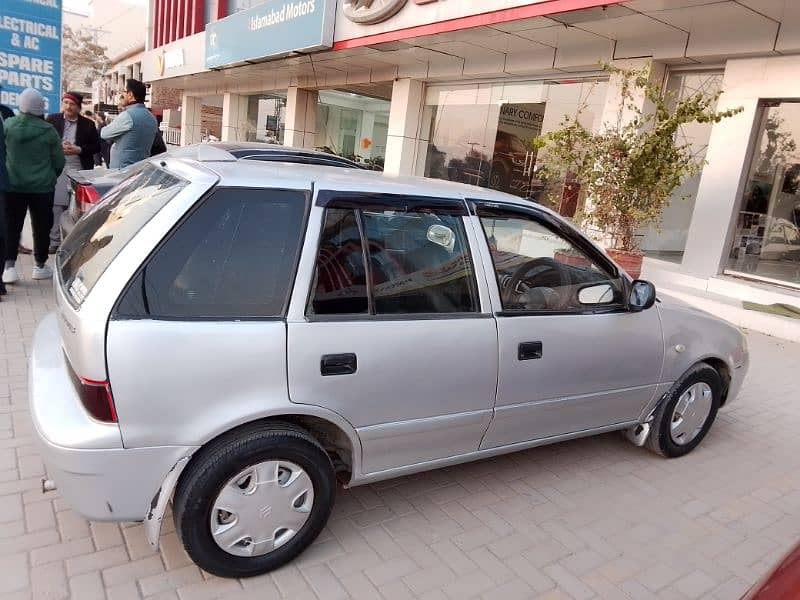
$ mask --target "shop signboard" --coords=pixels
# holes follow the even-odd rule
[[[206,67],[212,69],[272,58],[284,57],[297,52],[311,52],[331,48],[333,43],[333,32],[335,21],[336,0],[268,0],[254,7],[206,25]]]
[[[26,88],[30,87],[38,90],[44,95],[48,113],[59,109],[61,70],[61,33],[62,21],[61,0],[0,0],[0,87],[0,103],[17,110],[19,94]]]
[[[436,34],[530,18],[566,11],[610,6],[623,3],[627,0],[339,0],[340,8],[336,17],[335,49],[342,49]]]

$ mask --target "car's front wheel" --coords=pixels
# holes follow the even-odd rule
[[[223,577],[249,577],[273,570],[293,559],[314,541],[328,520],[335,498],[335,477],[330,458],[316,440],[303,430],[287,424],[269,424],[243,428],[210,444],[198,453],[182,475],[174,497],[174,516],[177,532],[189,556],[205,571]]]
[[[720,404],[722,392],[722,381],[717,371],[707,364],[701,363],[693,367],[678,380],[662,401],[654,416],[651,431],[646,443],[648,449],[669,458],[683,456],[692,451],[704,438],[714,421]]]

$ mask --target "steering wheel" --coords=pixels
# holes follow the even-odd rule
[[[547,257],[539,257],[524,263],[517,268],[508,281],[507,288],[509,292],[517,294],[523,304],[525,297],[533,295],[538,303],[544,308],[551,309],[562,308],[566,306],[569,300],[571,280],[567,271],[554,259]],[[552,273],[556,278],[548,277],[548,279],[555,279],[555,287],[535,283],[542,275]],[[526,275],[532,270],[537,268],[541,269],[533,277],[531,282],[526,279]]]

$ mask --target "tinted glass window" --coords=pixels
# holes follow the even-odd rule
[[[321,241],[310,309],[311,314],[375,314],[380,315],[458,313],[478,312],[479,302],[462,217],[422,212],[328,209]],[[368,270],[364,269],[363,239],[367,242]],[[371,284],[367,294],[367,281]]]
[[[309,313],[319,315],[346,314],[367,314],[369,309],[363,248],[355,211],[344,209],[332,209],[326,211],[325,220],[320,240],[313,290]]]
[[[363,216],[368,246],[376,314],[431,313],[454,313],[477,312],[478,304],[472,267],[462,217],[410,212],[374,212],[364,211]]]
[[[620,278],[613,278],[590,258],[566,239],[533,220],[517,216],[499,217],[482,216],[481,220],[488,242],[496,273],[503,309],[507,311],[581,311],[595,307],[611,307],[619,304],[622,294],[622,284]]]
[[[158,211],[187,186],[188,182],[152,165],[148,164],[109,192],[95,209],[77,223],[73,231],[65,240],[56,258],[64,288],[74,305],[80,305],[111,262],[135,235]]]
[[[236,189],[219,189],[203,202],[160,248],[145,269],[141,288],[147,313],[152,316],[170,318],[215,317],[223,318],[278,317],[284,313],[302,238],[306,206],[305,193],[293,191]],[[125,299],[119,308],[139,304]],[[135,280],[130,293],[138,293]]]

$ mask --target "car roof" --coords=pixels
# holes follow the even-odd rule
[[[408,176],[398,176],[370,170],[292,163],[267,163],[255,161],[217,160],[210,159],[196,161],[186,158],[191,162],[196,162],[196,166],[212,170],[221,178],[218,185],[230,187],[246,187],[250,188],[269,187],[288,189],[318,189],[336,191],[349,191],[455,199],[469,199],[518,205],[539,210],[553,215],[557,214],[543,206],[510,194],[471,185],[426,177]]]

